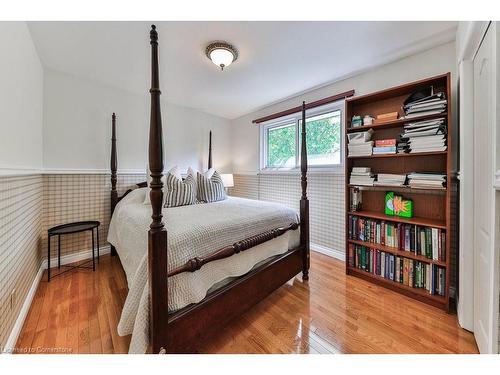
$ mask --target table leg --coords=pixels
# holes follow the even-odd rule
[[[93,271],[95,271],[95,264],[94,247],[94,231],[92,228],[91,232],[92,230],[92,257]]]
[[[97,260],[99,264],[100,252],[99,235],[99,228],[97,225],[96,229],[97,235]]]
[[[48,274],[48,282],[50,282],[50,257],[51,253],[50,249],[51,237],[49,234],[48,239],[48,245],[47,258],[48,266],[47,270]]]
[[[61,257],[60,253],[61,245],[61,239],[60,241],[61,236],[59,234],[58,237],[58,269],[60,269],[61,263]]]

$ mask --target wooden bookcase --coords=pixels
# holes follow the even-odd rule
[[[353,97],[346,100],[345,117],[345,184],[346,204],[345,208],[346,228],[346,273],[383,286],[447,311],[451,308],[449,295],[451,270],[451,246],[453,242],[451,235],[451,204],[453,184],[452,157],[451,78],[448,73],[362,96]],[[406,251],[377,244],[349,239],[349,220],[351,216],[381,220],[387,223],[399,223],[415,224],[425,227],[439,228],[445,231],[446,245],[446,254],[445,261],[434,260]],[[395,138],[398,139],[405,123],[435,118],[445,117],[447,124],[447,150],[443,152],[434,152],[348,157],[348,133],[373,129],[372,140]],[[349,244],[361,245],[373,250],[377,250],[429,264],[434,264],[445,269],[445,296],[435,295],[422,288],[414,288],[349,265]],[[441,190],[414,189],[407,187],[398,188],[378,186],[370,187],[360,187],[362,194],[362,206],[360,211],[350,212],[350,189],[355,186],[349,184],[352,167],[370,167],[374,174],[385,173],[408,174],[412,172],[437,172],[446,174],[447,178],[446,188]],[[447,111],[437,115],[415,117],[410,120],[399,119],[383,123],[351,128],[352,115],[376,115],[397,111],[400,117],[404,116],[402,105],[408,96],[419,89],[433,85],[434,92],[445,91],[447,99]],[[393,191],[414,202],[414,217],[410,219],[385,215],[384,210],[385,203],[384,199],[387,191]]]

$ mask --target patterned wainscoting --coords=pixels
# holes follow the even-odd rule
[[[0,177],[0,353],[2,352],[27,295],[40,267],[40,261],[39,245],[42,226],[42,209],[43,179],[40,174],[31,176]],[[11,294],[15,290],[15,297],[11,300]]]
[[[310,218],[311,240],[313,244],[331,251],[342,257],[344,253],[345,226],[344,207],[345,202],[344,189],[344,175],[333,173],[317,173],[308,175],[308,197],[310,201]],[[296,174],[235,174],[235,187],[231,189],[231,195],[248,198],[277,202],[287,205],[298,210],[300,197],[300,177]]]
[[[47,259],[47,232],[48,228],[61,224],[77,221],[88,220],[97,220],[101,222],[99,230],[99,238],[100,246],[107,246],[107,235],[110,218],[110,191],[111,187],[110,176],[105,174],[53,174],[43,176],[43,218],[41,248],[41,259]],[[92,240],[90,232],[85,232],[61,237],[61,256],[65,256],[92,249]],[[137,183],[145,180],[145,175],[135,174],[119,174],[117,184],[118,195],[120,195]],[[57,257],[57,244],[54,238],[51,248],[52,258]]]
[[[6,344],[24,302],[43,261],[47,258],[47,229],[53,226],[74,221],[89,220],[97,220],[101,222],[100,233],[100,246],[106,246],[110,215],[110,176],[105,174],[40,174],[30,176],[0,177],[0,353]],[[61,256],[74,255],[91,249],[91,233],[80,233],[61,238]],[[119,174],[117,184],[118,193],[122,194],[138,182],[145,181],[145,174]],[[54,240],[51,258],[57,257],[57,245]],[[16,297],[11,304],[11,294],[14,289]]]

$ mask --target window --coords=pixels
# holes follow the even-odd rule
[[[314,167],[337,166],[342,164],[343,133],[342,128],[342,111],[344,100],[308,110],[306,121],[308,165]],[[292,169],[300,167],[301,121],[301,112],[292,115],[270,121],[261,125],[261,169]]]

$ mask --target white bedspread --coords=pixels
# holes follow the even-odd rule
[[[168,270],[178,267],[196,256],[204,256],[218,249],[238,241],[274,228],[282,227],[300,221],[296,211],[280,204],[230,197],[226,200],[218,202],[163,209],[164,220],[168,233]],[[151,206],[142,204],[147,188],[135,190],[125,197],[116,207],[109,226],[108,241],[115,246],[126,274],[129,290],[118,327],[118,334],[123,335],[132,334],[129,353],[143,353],[147,350],[149,333],[149,299],[147,275],[147,234],[151,220]],[[241,276],[248,272],[258,263],[268,258],[285,252],[299,243],[298,230],[289,231],[284,235],[229,258],[212,262],[193,273],[188,272],[171,277],[168,283],[169,311],[174,311],[202,300],[212,286],[230,277]]]

